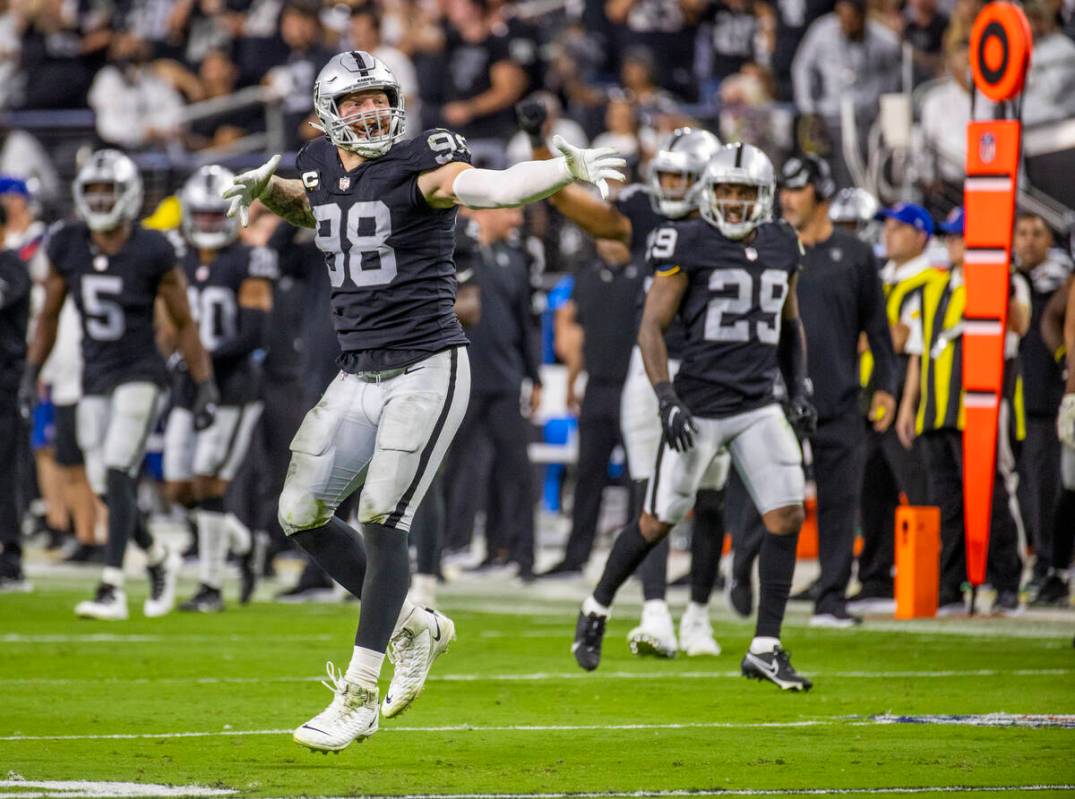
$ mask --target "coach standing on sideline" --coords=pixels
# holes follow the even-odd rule
[[[798,289],[799,305],[807,340],[808,364],[819,421],[811,442],[818,503],[819,554],[821,573],[812,626],[846,628],[861,621],[847,612],[845,594],[851,574],[854,534],[861,490],[861,476],[865,459],[865,432],[859,407],[858,344],[861,332],[866,334],[875,360],[875,385],[868,416],[877,432],[884,432],[894,420],[896,362],[886,318],[881,284],[874,257],[868,246],[850,233],[834,229],[828,213],[835,187],[828,165],[816,157],[806,156],[786,161],[782,173],[780,200],[784,218],[796,229],[807,254]]]
[[[31,281],[27,266],[12,250],[0,251],[0,441],[8,441],[9,453],[14,456],[20,447],[28,446],[27,433],[18,411],[18,389],[26,364],[26,334],[29,315]],[[12,456],[7,467],[0,468],[0,575],[0,591],[27,590],[28,586],[23,575],[20,530],[16,498],[21,481],[17,466],[22,460]],[[6,215],[0,207],[0,243],[3,239]]]

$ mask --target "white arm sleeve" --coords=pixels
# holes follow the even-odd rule
[[[461,204],[471,208],[513,207],[533,202],[549,196],[573,181],[564,156],[550,160],[521,162],[505,170],[468,169],[462,172],[455,178],[452,189]]]

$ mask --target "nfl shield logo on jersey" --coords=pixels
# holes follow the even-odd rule
[[[758,257],[758,253],[756,249],[752,247],[746,247],[745,250],[745,254],[748,260],[752,261],[756,261]]]
[[[351,184],[351,178],[348,176],[344,176],[339,178],[338,182],[339,190],[344,191],[348,190]]]
[[[99,254],[94,257],[92,265],[95,270],[101,272],[105,271],[108,267],[108,257],[102,254]]]

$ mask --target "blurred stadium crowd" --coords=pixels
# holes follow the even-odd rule
[[[522,0],[391,0],[326,3],[307,0],[1,0],[0,30],[0,197],[7,219],[6,247],[33,259],[48,223],[71,215],[68,184],[89,151],[106,145],[134,157],[145,179],[147,224],[171,230],[180,226],[176,191],[197,167],[214,162],[237,170],[262,162],[265,152],[284,152],[287,169],[299,147],[314,136],[311,88],[318,71],[336,51],[364,49],[388,64],[404,89],[410,134],[441,125],[466,136],[477,164],[497,168],[531,156],[531,138],[519,130],[516,106],[527,98],[545,109],[542,133],[580,145],[612,146],[628,158],[632,180],[643,180],[661,138],[682,126],[706,127],[725,141],[747,141],[765,150],[777,166],[803,152],[828,160],[837,189],[858,186],[866,193],[846,196],[846,219],[885,256],[880,226],[870,221],[877,206],[912,200],[937,220],[961,204],[966,122],[971,118],[967,43],[979,0]],[[621,270],[626,248],[588,238],[546,202],[530,208],[467,213],[470,235],[460,235],[459,270],[484,272],[482,321],[471,331],[476,397],[439,485],[423,505],[447,550],[469,551],[477,517],[485,519],[485,568],[513,564],[524,579],[534,576],[534,512],[541,484],[529,460],[549,463],[543,504],[558,513],[565,457],[560,450],[581,408],[574,377],[605,358],[609,381],[622,383],[632,343],[599,321],[618,307],[631,319],[640,277]],[[264,362],[263,417],[228,506],[245,527],[264,534],[272,552],[288,548],[275,513],[292,433],[336,372],[327,276],[310,231],[299,231],[256,209],[242,242],[274,252],[280,265]],[[1075,1],[1027,1],[1036,47],[1021,111],[1027,126],[1025,186],[1019,200],[1027,229],[1021,257],[1034,293],[1034,318],[1072,270],[1066,247],[1075,214],[1075,130]],[[75,463],[57,463],[49,413],[77,402],[77,348],[43,377],[53,392],[36,419],[35,469],[25,469],[22,497],[40,496],[31,513],[75,562],[99,558],[100,509]],[[1052,468],[1053,483],[1028,500],[1036,515],[1018,524],[1025,552],[1048,545],[1060,450],[1034,445],[1028,473]],[[1027,412],[1054,422],[1062,379],[1057,368],[1029,390]],[[605,473],[619,423],[591,416],[589,453],[605,451],[604,462],[579,464],[580,474]],[[576,528],[596,527],[604,479],[574,497]],[[310,567],[289,594],[297,597],[332,590],[327,576]],[[440,572],[439,544],[419,542],[419,574],[434,581]],[[903,260],[948,258],[926,235]],[[552,392],[538,363],[568,366]],[[593,544],[591,536],[562,571],[577,572]],[[1049,574],[1049,560],[1040,556],[1033,575],[1040,586]],[[77,533],[78,547],[64,541],[67,530]],[[624,279],[620,295],[601,294]]]

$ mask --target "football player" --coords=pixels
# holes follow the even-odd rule
[[[580,187],[569,186],[548,199],[555,208],[595,238],[618,240],[630,249],[634,262],[648,274],[645,252],[659,229],[670,220],[697,217],[697,195],[704,167],[721,146],[717,137],[706,131],[680,127],[663,141],[651,162],[649,182],[627,186],[612,203],[596,197]],[[668,544],[662,544],[639,567],[645,601],[640,624],[628,633],[628,644],[634,654],[674,658],[679,648],[691,656],[720,654],[720,648],[713,636],[708,605],[719,562],[724,531],[722,483],[701,485],[696,501],[692,542],[691,599],[681,620],[678,642],[666,600]],[[638,512],[652,476],[661,434],[657,398],[647,378],[639,350],[634,349],[621,400],[621,428],[629,470],[639,502]],[[537,157],[550,157],[540,136],[542,103],[520,105],[520,117],[525,129],[531,133]],[[683,325],[674,320],[665,333],[671,375],[678,369],[685,342]],[[579,564],[565,563],[553,567],[548,574],[580,568]],[[634,323],[636,331],[646,293],[643,289]]]
[[[208,612],[223,610],[221,590],[222,576],[229,547],[239,555],[241,581],[240,602],[247,603],[254,589],[253,542],[249,529],[223,507],[227,488],[245,458],[262,409],[259,399],[260,369],[255,354],[265,344],[269,314],[272,307],[272,282],[278,274],[275,251],[238,244],[239,220],[226,216],[229,204],[220,194],[234,179],[233,173],[219,166],[203,166],[188,179],[180,193],[182,234],[187,246],[181,262],[187,279],[189,301],[204,349],[211,355],[214,375],[222,396],[210,427],[196,431],[192,407],[195,391],[188,370],[178,369],[175,401],[165,429],[164,475],[169,498],[187,508],[196,508],[200,587],[194,596],[180,605],[180,610]]]
[[[524,162],[502,171],[472,168],[465,139],[441,128],[404,141],[406,115],[399,83],[384,63],[361,50],[335,55],[316,77],[314,106],[325,136],[307,144],[297,157],[298,180],[276,178],[277,155],[259,169],[238,176],[226,193],[243,222],[254,199],[293,224],[314,229],[329,271],[334,321],[342,351],[339,374],[304,420],[291,445],[292,458],[279,504],[280,525],[338,582],[363,601],[351,662],[344,674],[328,665],[335,696],[329,707],[294,732],[295,741],[317,751],[338,751],[377,732],[379,721],[378,678],[389,640],[395,671],[380,711],[390,718],[406,709],[422,689],[432,663],[454,638],[454,624],[443,615],[405,602],[409,573],[407,531],[466,409],[470,379],[465,337],[454,310],[456,282],[452,255],[457,204],[477,208],[516,206],[541,199],[575,180],[590,181],[607,193],[607,179],[621,179],[625,162],[611,150],[582,150],[557,141],[562,156],[553,160]],[[362,536],[332,514],[340,502],[358,489]]]
[[[614,594],[637,565],[690,509],[699,485],[726,467],[717,455],[726,448],[767,527],[760,560],[761,593],[756,634],[741,665],[745,676],[770,680],[783,689],[807,690],[811,682],[795,672],[778,638],[794,569],[797,534],[804,518],[802,454],[790,421],[807,434],[817,418],[808,400],[804,339],[798,315],[794,284],[804,253],[795,233],[787,224],[770,222],[774,188],[773,167],[766,155],[751,145],[735,144],[718,151],[703,173],[699,218],[676,222],[657,230],[648,254],[657,274],[646,301],[638,339],[645,367],[657,395],[663,434],[643,514],[617,538],[596,591],[582,603],[572,651],[581,667],[591,671],[599,665],[602,639]],[[672,385],[664,333],[678,312],[688,331],[681,367]]]
[[[122,566],[128,540],[132,536],[146,552],[151,590],[142,610],[147,617],[162,616],[172,610],[178,557],[151,536],[137,510],[136,487],[147,439],[157,420],[167,381],[167,370],[155,339],[154,312],[158,298],[174,326],[179,347],[195,384],[193,412],[199,428],[209,424],[218,397],[209,360],[203,349],[188,304],[185,279],[174,246],[163,234],[136,225],[143,199],[142,180],[134,163],[119,151],[106,149],[93,153],[74,179],[73,195],[80,222],[63,224],[50,235],[46,252],[49,265],[44,304],[37,321],[20,393],[24,409],[31,404],[39,373],[55,343],[59,315],[68,291],[73,294],[82,322],[82,395],[77,408],[77,432],[91,485],[105,500],[110,512],[105,567],[94,599],[80,603],[75,610],[80,617],[115,620],[128,618]]]

